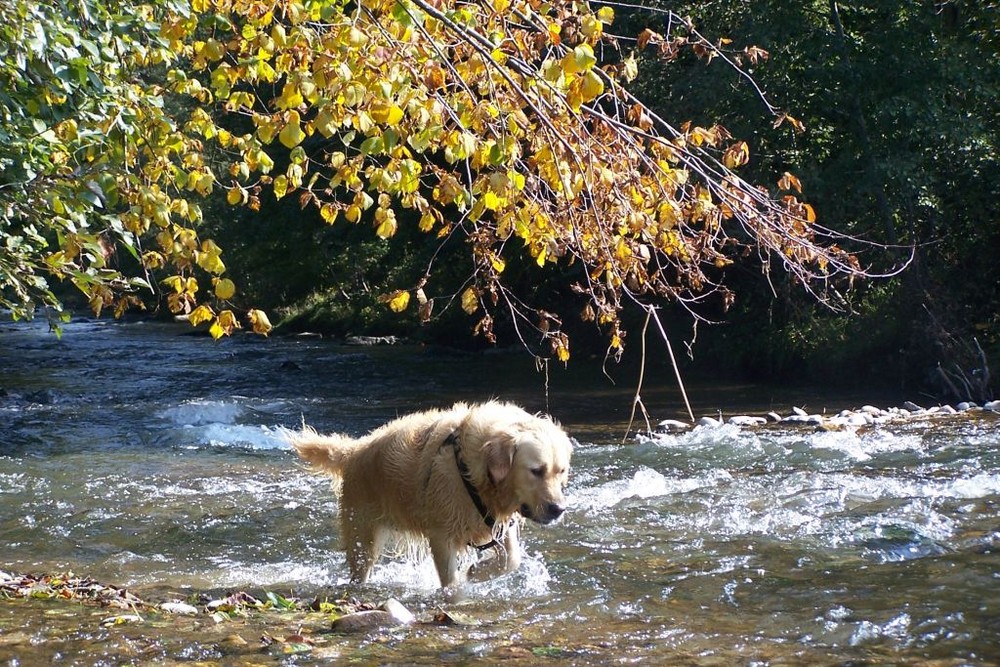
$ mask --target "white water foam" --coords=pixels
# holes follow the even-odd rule
[[[244,407],[236,403],[223,401],[197,400],[191,400],[161,411],[158,416],[180,426],[195,426],[211,424],[234,424],[239,417],[244,414]]]
[[[640,467],[631,478],[612,481],[593,487],[580,489],[570,494],[569,505],[575,509],[594,511],[612,507],[622,501],[631,498],[652,498],[665,496],[677,493],[686,493],[702,488],[711,487],[733,480],[732,475],[726,470],[713,470],[694,477],[672,479],[648,467]]]
[[[158,416],[183,430],[181,436],[187,447],[194,449],[206,446],[217,447],[242,447],[254,449],[288,449],[289,446],[282,436],[279,427],[260,424],[246,424],[238,422],[250,411],[247,406],[232,401],[191,400],[161,411]]]
[[[873,431],[860,435],[851,429],[842,431],[820,432],[808,436],[807,443],[813,449],[824,449],[836,451],[858,462],[868,461],[879,454],[911,451],[919,453],[924,450],[923,442],[918,436],[910,434],[899,435],[886,431]]]
[[[203,441],[207,444],[217,447],[232,446],[240,446],[255,449],[289,449],[290,447],[283,437],[279,427],[271,427],[263,425],[244,425],[212,424],[203,428]]]

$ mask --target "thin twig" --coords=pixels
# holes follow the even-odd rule
[[[641,350],[640,372],[636,387],[636,391],[632,403],[629,421],[623,436],[622,444],[624,444],[628,436],[631,431],[634,420],[637,405],[641,408],[647,425],[647,432],[652,430],[649,423],[648,414],[642,403],[641,396],[641,391],[644,378],[645,365],[646,361],[646,333],[653,308],[647,308],[647,316],[643,326],[640,342]]]
[[[654,309],[651,305],[647,311],[654,319],[660,331],[667,348],[679,387],[687,409],[688,415],[692,423],[694,422],[694,417],[683,382],[676,359],[673,352],[671,343],[659,318],[655,313]]]

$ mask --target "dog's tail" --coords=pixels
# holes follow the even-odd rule
[[[336,477],[340,477],[347,461],[357,449],[357,440],[348,436],[339,434],[323,435],[318,433],[310,427],[304,426],[300,431],[285,431],[283,435],[285,439],[296,451],[300,457],[317,468]]]

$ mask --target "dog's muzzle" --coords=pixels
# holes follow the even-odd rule
[[[556,503],[548,503],[540,507],[537,512],[526,504],[522,504],[520,511],[521,515],[526,518],[541,524],[549,524],[559,519],[565,511],[565,507]]]

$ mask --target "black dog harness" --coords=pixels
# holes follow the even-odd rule
[[[471,472],[461,456],[457,433],[453,431],[442,443],[442,448],[448,446],[452,447],[457,467],[466,490],[470,498],[486,524],[492,531],[496,523],[496,518],[488,511],[483,500],[471,479]],[[468,544],[481,552],[500,545],[495,538],[488,543],[481,545]]]

